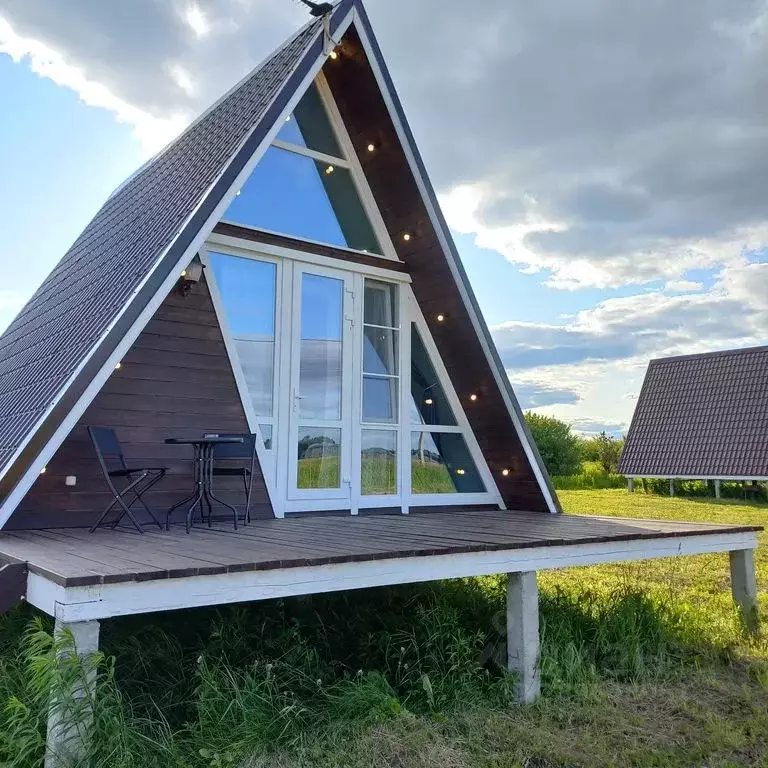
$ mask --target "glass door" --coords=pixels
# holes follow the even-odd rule
[[[341,508],[350,500],[351,424],[351,397],[348,389],[353,382],[352,351],[352,331],[354,317],[352,276],[342,271],[296,264],[294,269],[292,330],[290,370],[290,404],[288,497],[294,499],[339,499]]]

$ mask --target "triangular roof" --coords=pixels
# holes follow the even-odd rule
[[[650,361],[619,464],[619,472],[632,476],[689,477],[702,478],[768,478],[768,346],[700,354],[656,359]]]
[[[557,501],[459,259],[360,0],[342,0],[325,19],[313,19],[207,111],[180,136],[115,191],[0,339],[0,524],[4,524],[37,475],[85,409],[220,218],[238,185],[246,178],[284,120],[322,66],[335,42],[347,32],[362,42],[414,178],[464,304],[493,371],[493,375],[548,509],[558,511]]]

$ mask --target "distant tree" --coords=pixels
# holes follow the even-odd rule
[[[597,459],[606,473],[613,473],[617,471],[618,464],[624,440],[612,437],[603,430],[597,437],[593,439],[597,450]]]
[[[590,437],[583,437],[580,442],[581,450],[581,456],[583,461],[594,462],[598,462],[600,459],[600,445],[597,437],[592,436]]]
[[[553,417],[541,415],[531,412],[526,412],[525,417],[548,472],[552,475],[565,476],[579,473],[581,466],[581,441],[578,436],[572,433],[569,425]]]

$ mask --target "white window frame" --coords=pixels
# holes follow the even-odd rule
[[[382,217],[342,118],[323,73],[319,72],[314,82],[327,116],[344,157],[337,157],[313,149],[276,138],[271,142],[271,146],[348,170],[364,211],[367,216],[377,240],[382,250],[380,254],[314,240],[300,239],[304,242],[338,249],[384,260],[401,262]],[[297,239],[295,235],[251,226],[223,218],[222,222],[254,231]]]
[[[333,510],[349,507],[352,515],[363,509],[399,507],[405,515],[411,507],[487,504],[504,508],[503,501],[448,374],[411,287],[410,276],[378,266],[355,263],[280,246],[252,242],[213,232],[201,254],[214,304],[250,430],[258,435],[257,452],[276,518],[291,512]],[[322,492],[309,492],[306,498],[291,498],[289,465],[296,459],[290,441],[292,430],[278,426],[290,423],[292,403],[291,378],[291,339],[285,336],[291,333],[294,315],[294,266],[310,266],[320,274],[325,269],[352,275],[354,312],[351,340],[352,371],[351,408],[347,408],[346,441],[350,455],[346,464],[350,472],[349,501],[335,492],[325,499]],[[209,258],[209,251],[277,264],[276,315],[273,415],[271,421],[254,414]],[[365,277],[398,285],[399,375],[399,414],[397,423],[362,422],[363,295]],[[463,435],[467,448],[486,489],[476,493],[413,494],[410,480],[410,455],[411,435],[414,431],[455,433]],[[412,423],[410,410],[411,324],[415,324],[431,361],[443,393],[454,413],[456,425],[445,426]],[[361,494],[362,429],[397,431],[397,489],[395,495]],[[265,450],[259,426],[263,423],[272,425],[272,449]]]

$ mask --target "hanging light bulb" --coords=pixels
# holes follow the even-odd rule
[[[45,466],[41,469],[40,473],[41,475],[46,473],[47,467]]]
[[[332,50],[329,55],[330,55],[330,58],[336,60],[338,57],[338,53],[334,50]]]
[[[456,473],[459,475],[463,475],[465,474],[465,470],[462,468],[460,468],[456,470]]]
[[[472,393],[469,397],[470,401],[475,401],[479,398],[478,397],[476,394]]]
[[[326,167],[325,171],[326,175],[329,175],[335,171],[334,166],[330,165]]]
[[[441,313],[436,316],[436,320],[441,323],[445,320],[445,316]]]
[[[433,404],[433,400],[432,398],[429,398],[425,399],[425,404],[427,405],[431,405]]]
[[[506,477],[507,476],[510,474],[510,470],[506,468],[502,470],[501,474]]]
[[[369,143],[367,146],[368,153],[369,152],[374,152],[376,148],[374,144],[373,143]]]
[[[115,370],[120,370],[122,366],[122,364],[123,363],[119,362],[115,365]]]
[[[411,234],[408,232],[407,232],[403,234],[403,240],[407,242],[411,240]]]

